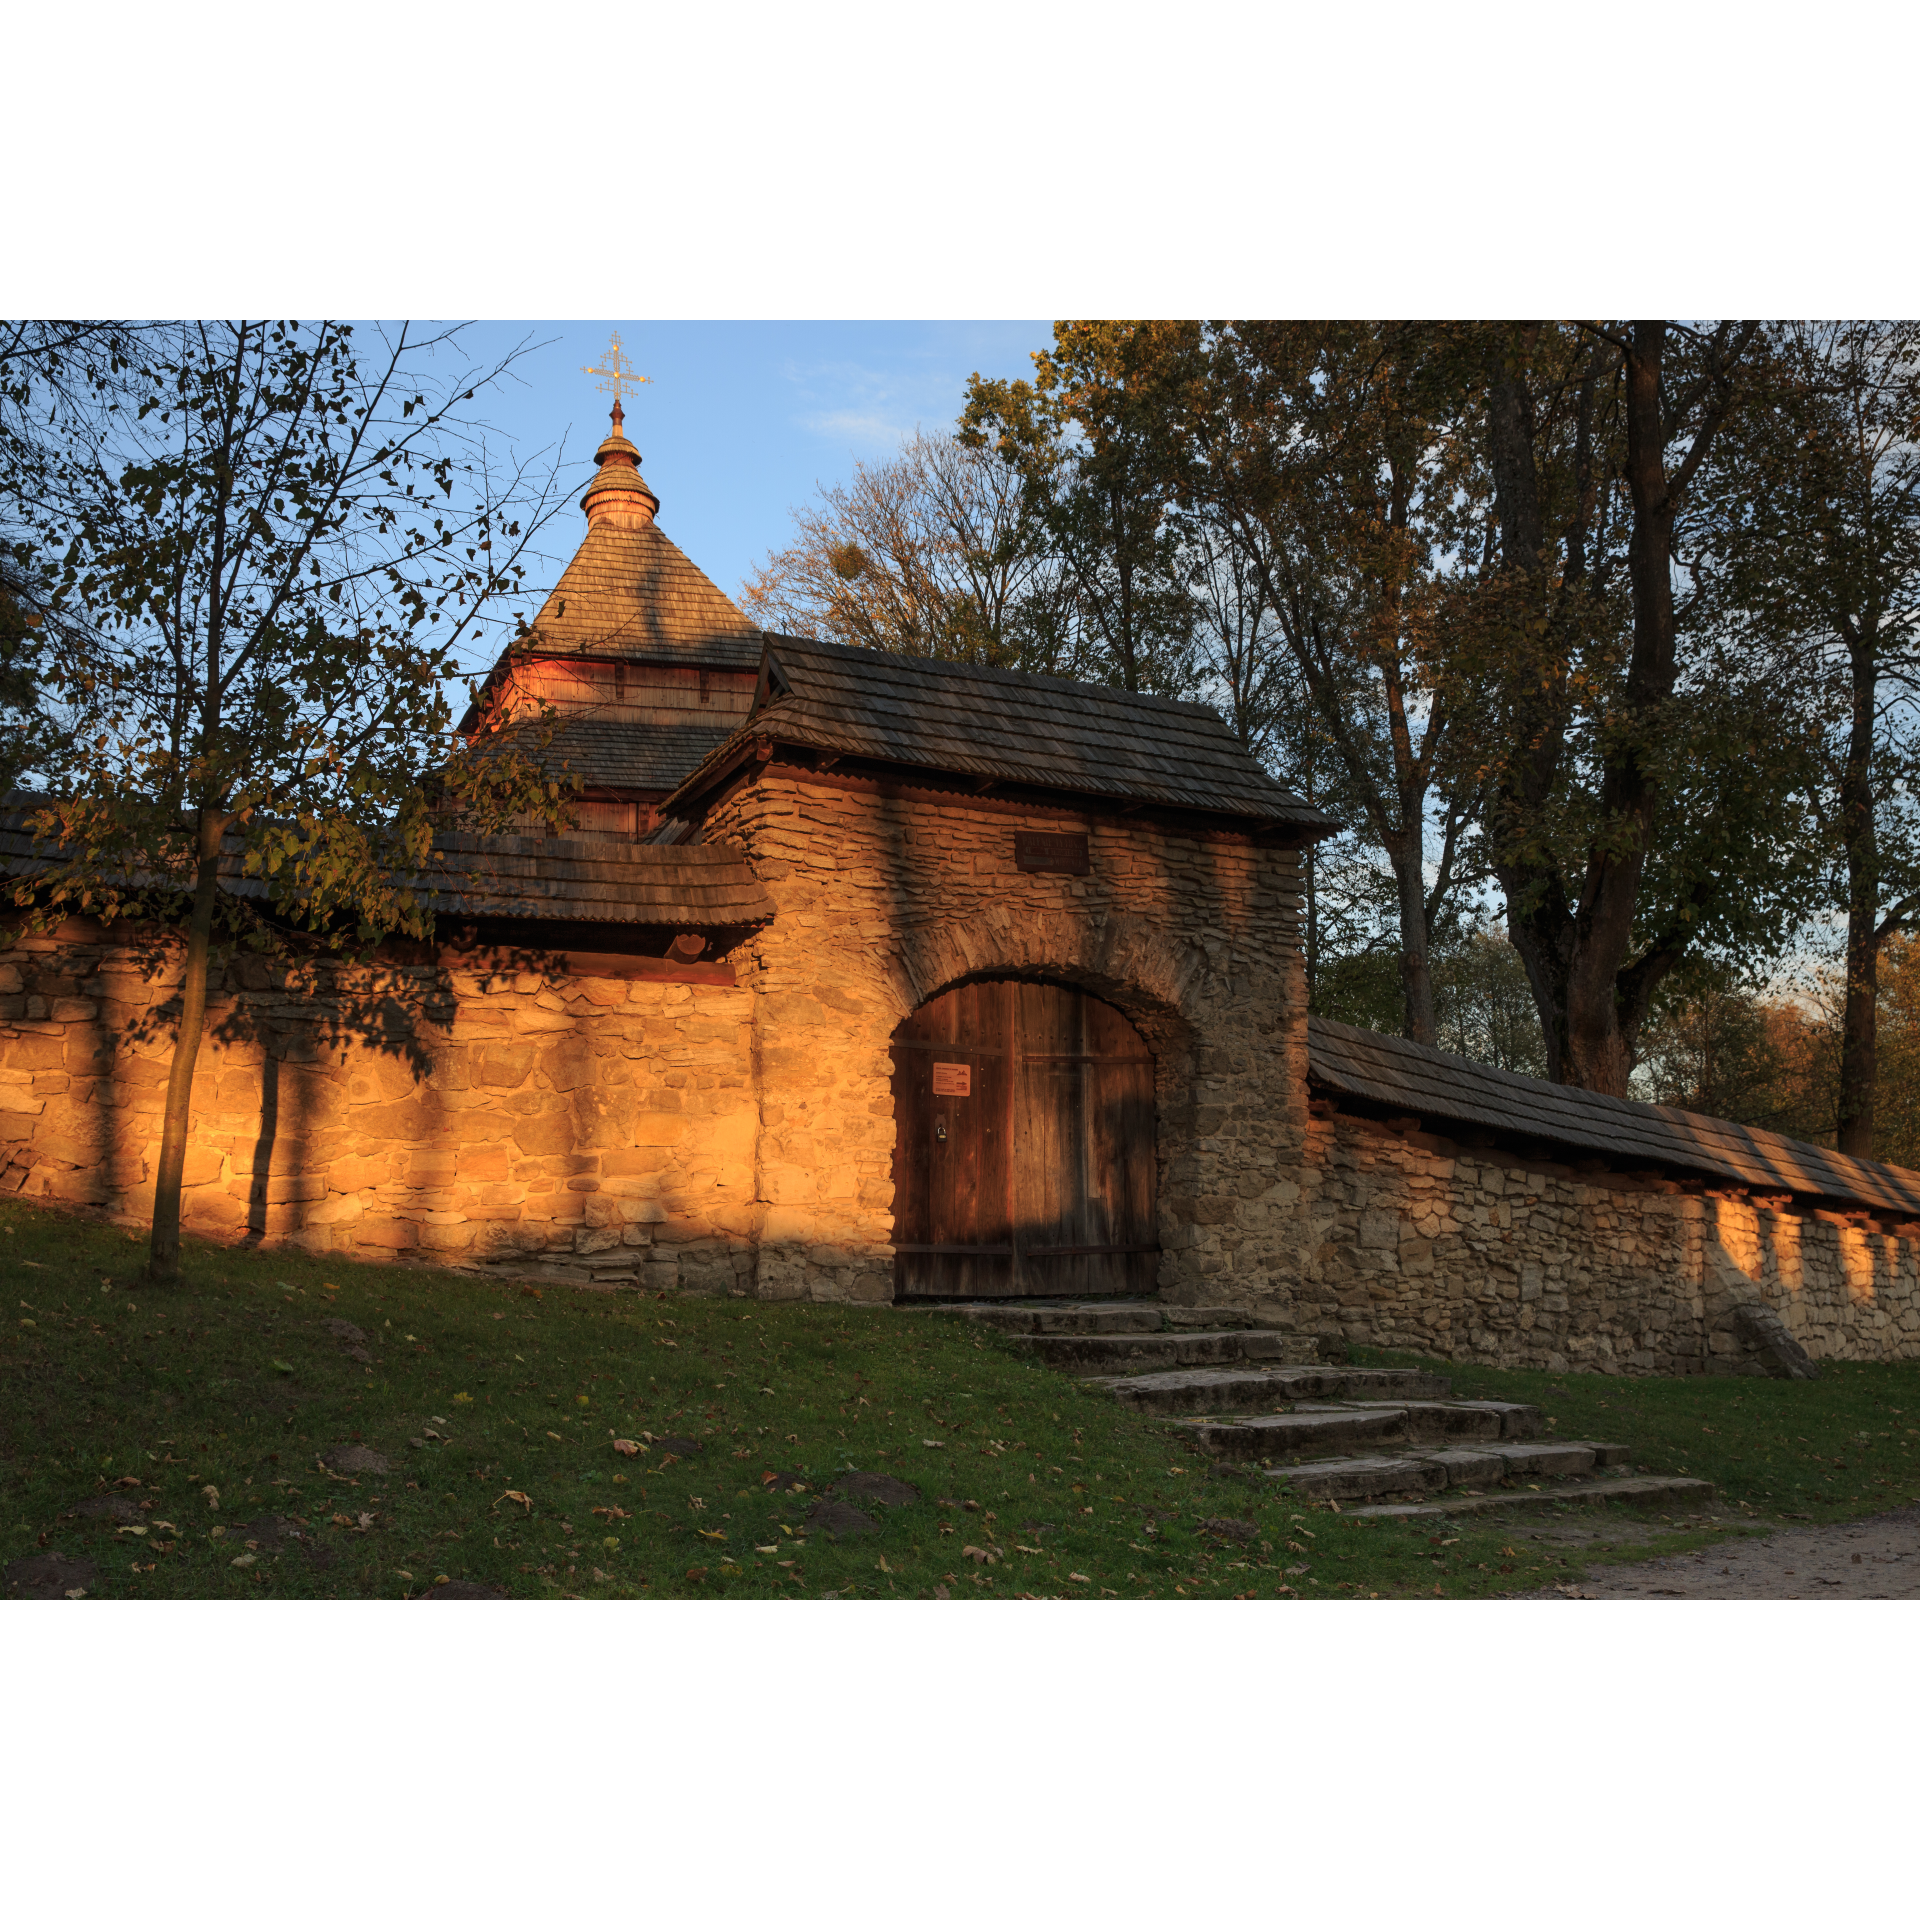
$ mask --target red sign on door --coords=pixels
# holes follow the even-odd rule
[[[932,1092],[937,1095],[970,1097],[970,1064],[934,1063],[932,1071]]]

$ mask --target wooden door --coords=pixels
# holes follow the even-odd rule
[[[900,1297],[992,1297],[1151,1292],[1157,1270],[1153,1060],[1145,1042],[1124,1015],[1091,995],[1047,982],[1003,980],[971,983],[936,996],[901,1026],[894,1040],[896,1291]]]

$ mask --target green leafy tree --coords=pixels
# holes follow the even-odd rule
[[[1460,715],[1472,693],[1446,656],[1447,580],[1477,563],[1476,446],[1465,392],[1436,330],[1381,323],[1240,323],[1210,329],[1204,376],[1181,391],[1182,493],[1197,524],[1221,529],[1252,578],[1290,661],[1285,680],[1312,709],[1314,734],[1340,763],[1342,794],[1387,864],[1395,896],[1402,1032],[1427,1044],[1436,1038],[1430,943],[1470,873],[1468,851],[1479,786],[1456,770]]]
[[[1695,500],[1727,424],[1755,390],[1759,327],[1729,322],[1701,330],[1661,321],[1587,326],[1513,325],[1468,330],[1462,338],[1484,364],[1484,423],[1498,565],[1474,585],[1458,626],[1463,659],[1492,691],[1483,747],[1488,854],[1506,897],[1509,931],[1534,989],[1553,1079],[1625,1095],[1641,1029],[1660,983],[1693,951],[1749,956],[1782,948],[1809,899],[1808,822],[1799,800],[1805,733],[1790,693],[1719,642],[1702,606],[1675,594]]]
[[[1838,1139],[1843,1152],[1872,1154],[1876,1137],[1878,963],[1888,941],[1920,919],[1920,813],[1914,798],[1920,769],[1920,329],[1913,322],[1798,322],[1771,328],[1764,388],[1727,429],[1726,457],[1706,477],[1700,505],[1710,530],[1695,572],[1731,649],[1764,661],[1809,719],[1810,804],[1832,852],[1827,900],[1845,916],[1845,994],[1839,1066]]]
[[[426,938],[433,924],[418,883],[431,868],[436,823],[497,830],[529,811],[558,813],[562,789],[524,757],[454,736],[451,698],[462,646],[507,612],[527,542],[558,500],[519,470],[494,471],[462,408],[504,365],[475,380],[451,335],[377,334],[364,353],[340,323],[221,323],[170,328],[133,367],[115,430],[100,444],[72,449],[74,484],[39,515],[39,547],[61,554],[49,611],[86,627],[91,644],[76,653],[47,648],[36,663],[44,699],[61,709],[60,746],[34,819],[47,867],[21,885],[16,900],[41,927],[69,912],[184,920],[184,970],[156,1182],[149,1273],[158,1282],[178,1277],[180,1194],[212,954],[239,944],[275,950],[296,933],[312,951],[359,954],[390,933]]]
[[[1083,632],[1070,651],[1086,673],[1133,691],[1182,695],[1193,682],[1192,644],[1195,615],[1176,512],[1180,454],[1175,429],[1186,391],[1199,372],[1200,328],[1189,322],[1080,322],[1056,322],[1053,347],[1035,356],[1032,382],[970,378],[960,429],[963,443],[995,453],[1021,481],[1030,513],[1067,580],[1069,614]]]
[[[120,322],[0,321],[0,794],[8,791],[54,753],[58,716],[41,701],[38,660],[52,650],[73,661],[92,644],[87,624],[55,603],[60,558],[43,537],[50,509],[73,500],[89,481],[91,466],[129,390],[130,371],[154,338],[154,329]]]

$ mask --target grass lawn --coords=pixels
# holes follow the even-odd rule
[[[409,1597],[441,1580],[474,1582],[521,1597],[1007,1597],[1308,1598],[1488,1595],[1567,1578],[1567,1567],[1519,1530],[1469,1528],[1456,1536],[1306,1506],[1274,1482],[1215,1467],[1180,1437],[944,1315],[502,1285],[468,1275],[190,1245],[178,1290],[132,1286],[143,1243],[127,1233],[15,1202],[0,1202],[0,1270],[10,1291],[0,1332],[0,1563],[52,1551],[93,1562],[92,1597]],[[1613,1379],[1453,1369],[1458,1391],[1539,1401],[1566,1436],[1625,1439],[1642,1466],[1708,1476],[1753,1521],[1843,1518],[1920,1498],[1920,1366],[1833,1366],[1820,1382]],[[891,1508],[856,1499],[877,1529],[836,1539],[806,1516],[832,1480],[850,1471],[891,1475],[920,1490],[916,1504]],[[330,1472],[319,1456],[354,1443],[387,1456],[392,1473]],[[1689,1521],[1659,1544],[1670,1551],[1703,1531]],[[274,1519],[295,1522],[310,1544],[280,1538]],[[366,1359],[329,1321],[360,1329]]]

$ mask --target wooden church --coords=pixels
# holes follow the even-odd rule
[[[1271,779],[1209,707],[1021,674],[761,633],[666,535],[618,405],[581,501],[587,531],[519,648],[498,663],[465,725],[512,740],[550,713],[547,753],[581,782],[575,825],[562,836],[446,837],[436,952],[294,976],[239,957],[217,984],[187,1166],[187,1230],[313,1250],[620,1284],[859,1302],[1153,1295],[1172,1306],[1235,1308],[1271,1327],[1507,1362],[1670,1371],[1745,1362],[1731,1315],[1760,1298],[1816,1353],[1920,1354],[1920,1178],[1718,1122],[1554,1087],[1308,1018],[1299,935],[1301,849],[1337,825]],[[142,1220],[151,1204],[173,985],[107,927],[79,920],[0,955],[0,1188]],[[20,810],[0,830],[0,857],[19,876],[34,862]]]

